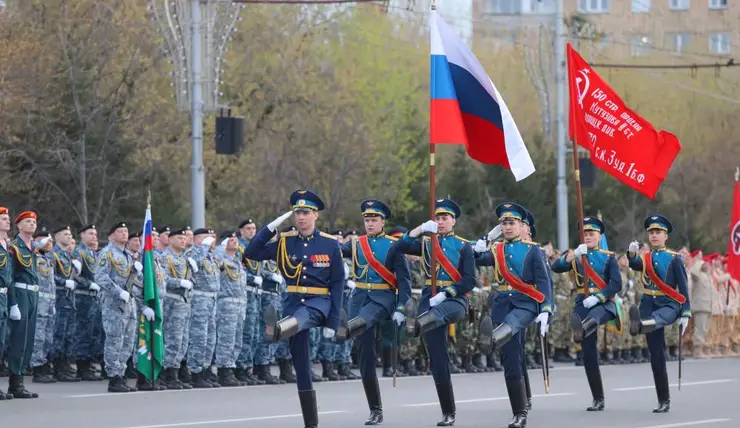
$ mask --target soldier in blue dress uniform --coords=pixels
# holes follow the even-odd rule
[[[673,230],[673,224],[664,216],[655,213],[645,218],[644,225],[648,235],[650,250],[647,254],[640,255],[638,241],[630,243],[627,254],[630,268],[642,273],[644,292],[638,309],[634,306],[630,308],[630,335],[645,334],[650,355],[650,359],[659,405],[652,411],[656,413],[667,413],[670,409],[670,400],[669,385],[666,362],[664,327],[671,325],[678,320],[683,328],[682,333],[685,333],[691,313],[688,289],[688,279],[682,258],[678,253],[667,249],[665,245],[669,235]]]
[[[584,217],[585,242],[553,262],[552,270],[557,273],[575,271],[575,281],[578,288],[574,300],[574,307],[571,319],[574,341],[581,344],[584,362],[584,367],[593,398],[592,406],[588,407],[587,411],[602,411],[606,405],[598,358],[597,335],[598,326],[613,320],[617,321],[617,328],[621,330],[618,317],[617,305],[614,300],[616,295],[622,288],[622,281],[615,253],[599,248],[601,237],[605,232],[605,225],[596,217]],[[586,256],[589,265],[586,269],[589,276],[588,291],[583,283],[584,269],[581,263],[581,256]]]
[[[385,234],[383,228],[385,223],[392,215],[390,208],[379,200],[367,200],[362,202],[360,207],[364,220],[366,235],[349,239],[342,247],[343,256],[352,260],[351,277],[356,284],[351,299],[349,314],[351,318],[348,324],[348,338],[357,338],[360,372],[365,393],[371,413],[364,425],[377,425],[383,422],[382,404],[376,370],[375,327],[385,320],[392,319],[399,327],[405,321],[404,306],[411,296],[411,282],[408,264],[403,254],[397,251],[391,253],[392,246],[398,239]]]
[[[526,388],[523,377],[522,336],[527,327],[536,322],[540,324],[540,334],[544,336],[548,329],[552,310],[550,278],[546,261],[541,249],[536,243],[521,239],[522,228],[526,227],[527,211],[521,206],[512,202],[506,202],[498,206],[495,211],[500,223],[501,229],[494,228],[489,237],[497,230],[503,233],[504,241],[494,244],[492,251],[477,252],[477,264],[484,266],[494,266],[495,280],[498,284],[498,292],[492,301],[491,317],[483,317],[480,326],[480,343],[482,353],[487,355],[493,350],[500,350],[507,389],[514,417],[508,428],[522,428],[526,426],[527,416],[527,401]],[[493,328],[493,322],[500,324],[497,328]],[[499,259],[508,261],[502,264]]]
[[[265,340],[281,340],[290,339],[290,347],[297,378],[297,386],[305,428],[318,428],[318,412],[315,391],[312,387],[311,366],[309,355],[309,330],[315,327],[323,327],[323,336],[330,340],[337,335],[340,340],[346,333],[346,316],[342,314],[342,305],[345,274],[341,251],[336,238],[317,229],[315,223],[324,207],[323,201],[313,191],[302,189],[291,193],[290,201],[292,209],[261,229],[250,242],[245,251],[244,257],[254,260],[275,260],[287,284],[283,308],[283,318],[278,321],[276,309],[268,307],[264,313],[265,331]],[[283,233],[276,242],[269,242],[280,224],[295,213],[296,232]]]
[[[417,337],[423,333],[431,364],[431,369],[443,415],[437,426],[454,426],[456,409],[450,371],[450,363],[447,349],[448,325],[464,319],[468,313],[468,299],[466,294],[475,288],[476,282],[475,261],[472,248],[468,241],[455,235],[453,230],[457,219],[461,216],[461,210],[457,203],[449,199],[437,199],[435,203],[435,220],[429,220],[406,234],[394,244],[392,251],[421,256],[426,279],[426,285],[422,292],[418,310],[419,315],[412,299],[408,300],[406,305],[407,333],[410,337]],[[436,251],[437,261],[437,293],[432,297],[431,282],[431,255],[432,241],[428,236],[420,239],[421,233],[437,234],[440,248]]]

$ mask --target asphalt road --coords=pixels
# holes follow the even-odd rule
[[[3,427],[24,428],[48,427],[61,428],[129,428],[230,427],[303,428],[295,385],[266,386],[196,390],[110,394],[106,392],[107,382],[41,385],[33,384],[28,377],[26,387],[41,395],[37,400],[16,400],[0,402],[0,419]],[[657,401],[648,364],[602,367],[606,396],[606,411],[593,413],[584,411],[591,400],[583,368],[570,365],[557,365],[551,371],[551,386],[549,394],[545,394],[540,370],[530,370],[534,405],[529,416],[529,427],[566,428],[602,427],[607,428],[662,428],[683,427],[732,428],[740,426],[740,358],[684,361],[681,392],[677,388],[677,362],[668,363],[671,382],[672,406],[670,413],[657,415],[651,412]],[[502,373],[453,375],[457,405],[457,427],[506,427],[511,416]],[[390,379],[381,378],[385,420],[384,427],[434,427],[441,414],[431,376],[399,378],[394,389]],[[360,381],[316,383],[321,428],[362,427],[368,412]],[[7,389],[7,379],[0,379],[0,387]]]

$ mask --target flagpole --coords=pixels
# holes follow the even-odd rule
[[[435,175],[435,161],[436,145],[430,141],[429,156],[430,197],[430,219],[435,220],[435,200],[436,202],[435,187],[436,182]],[[435,244],[438,239],[437,234],[432,234],[431,237],[430,267],[431,271],[431,295],[435,297],[437,286],[437,255],[435,249],[436,245]],[[436,0],[432,0],[431,5],[431,10],[432,12],[436,11]],[[434,121],[430,119],[430,140],[433,133],[431,129],[434,125]],[[430,105],[430,117],[431,119],[431,103]],[[433,66],[430,60],[430,67]]]
[[[154,352],[154,338],[155,326],[154,319],[148,321],[149,323],[149,343],[148,347],[149,357],[152,361],[150,365],[151,374],[151,381],[153,390],[155,390],[154,385],[156,380],[155,375],[155,368],[153,350]],[[151,220],[151,191],[149,188],[148,192],[147,203],[147,211],[150,212],[150,222]],[[144,301],[144,305],[149,306],[148,302]],[[144,276],[142,283],[146,284],[145,283],[145,278]],[[155,287],[157,286],[155,282]],[[153,310],[155,308],[150,308]],[[156,311],[155,314],[156,317]]]
[[[581,186],[578,153],[578,147],[575,140],[575,136],[574,134],[573,147],[573,158],[574,178],[576,190],[577,210],[579,221],[579,233],[580,239],[578,244],[585,243],[584,220],[582,197],[582,190]],[[584,267],[587,262],[585,254],[581,258],[581,263],[583,272],[584,296],[589,297],[589,276],[588,272]]]

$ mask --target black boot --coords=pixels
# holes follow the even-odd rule
[[[1,352],[0,354],[0,377],[8,377],[9,373],[7,366],[5,362],[2,358]]]
[[[347,333],[348,336],[347,339],[352,339],[364,333],[367,329],[367,324],[365,320],[359,317],[355,317],[348,322]]]
[[[382,349],[382,369],[383,367],[382,374],[383,377],[393,377],[393,371],[391,365],[391,358],[392,348],[385,346]]]
[[[264,381],[268,385],[276,385],[281,383],[279,379],[275,378],[272,374],[269,365],[258,365],[254,368],[256,375],[257,379]]]
[[[411,320],[407,324],[407,332],[410,337],[418,337],[431,330],[438,327],[437,322],[435,315],[431,312],[425,312],[416,318],[412,319],[407,316],[407,320]]]
[[[323,373],[322,371],[322,376],[330,381],[336,381],[340,380],[338,375],[334,370],[331,362],[327,361],[328,360],[326,360],[321,361],[321,362]]]
[[[328,379],[323,378],[316,373],[312,367],[311,372],[312,382],[322,382]]]
[[[511,422],[508,426],[508,428],[525,428],[527,423],[527,400],[524,382],[521,380],[506,380],[506,385],[513,414],[513,418]]]
[[[72,369],[68,362],[63,358],[59,358],[54,361],[54,377],[57,381],[62,382],[78,382],[81,380],[75,376],[77,375],[72,374]]]
[[[466,355],[461,357],[462,361],[462,366],[463,370],[467,373],[477,373],[480,371],[475,367],[473,366],[471,357],[468,355]]]
[[[495,356],[495,352],[492,352],[486,356],[487,363],[487,367],[488,367],[493,370],[491,371],[499,372],[503,371],[503,368],[496,355]]]
[[[204,376],[204,380],[208,383],[214,388],[220,388],[221,386],[219,382],[218,383],[218,378],[213,372],[211,367],[205,367],[203,370]]]
[[[658,400],[658,406],[653,409],[653,413],[665,413],[669,412],[670,408],[670,399],[669,384],[667,372],[659,373],[653,373],[653,374]]]
[[[473,355],[472,359],[472,363],[475,368],[480,372],[486,372],[493,371],[487,367],[483,362],[482,359],[482,355],[479,353],[477,353]]]
[[[297,381],[295,374],[293,372],[291,360],[284,359],[282,360],[278,360],[278,365],[280,369],[280,379],[288,383],[296,383]]]
[[[532,406],[532,398],[531,387],[528,375],[528,371],[524,370],[523,373],[523,382],[525,391],[526,401],[526,408],[527,410],[531,410]]]
[[[338,366],[338,374],[348,380],[358,380],[360,377],[356,375],[350,370],[350,366],[349,363],[340,363]]]
[[[295,335],[298,331],[298,320],[294,317],[288,317],[278,320],[277,310],[272,306],[268,304],[263,313],[263,318],[265,326],[265,331],[264,340],[268,343],[286,339]]]
[[[246,376],[247,370],[240,368],[232,369],[232,373],[240,384],[242,386],[246,385],[251,386],[256,385],[256,381],[250,381]],[[222,369],[218,369],[219,377],[219,384],[220,382]]]
[[[591,317],[586,317],[583,321],[577,313],[573,313],[571,317],[571,322],[573,330],[573,334],[574,342],[578,343],[582,343],[583,339],[596,332],[598,328],[598,321]]]
[[[634,360],[630,349],[623,349],[621,352],[621,358],[623,362],[623,364],[631,364],[635,362]]]
[[[266,382],[262,380],[257,378],[253,373],[253,369],[251,368],[247,368],[244,375],[248,383],[248,385],[264,385]]]
[[[377,377],[371,379],[363,379],[362,381],[370,412],[369,416],[364,425],[380,425],[383,421],[382,405],[379,386]]]
[[[625,364],[625,362],[622,358],[622,350],[618,349],[613,351],[612,363],[616,365],[620,365]]]
[[[58,381],[46,371],[46,364],[41,366],[33,367],[33,375],[32,382],[37,383],[55,383]]]
[[[304,428],[318,428],[318,411],[315,390],[306,390],[298,392],[304,423]]]
[[[126,386],[124,378],[120,376],[115,376],[109,379],[108,392],[111,393],[127,393],[132,391]]]
[[[179,390],[184,389],[183,385],[179,382],[177,377],[178,373],[178,368],[166,368],[165,371],[165,380],[167,389],[172,390]]]
[[[613,360],[610,356],[608,351],[604,352],[600,352],[600,361],[602,365],[611,365],[613,364]]]
[[[669,361],[677,361],[678,359],[677,346],[670,346],[669,348],[668,346],[668,351]]]
[[[441,420],[437,424],[437,426],[453,426],[455,422],[456,408],[452,383],[450,381],[449,383],[435,384],[441,408],[443,415]]]
[[[203,371],[191,374],[191,384],[193,388],[202,389],[209,389],[213,386],[208,382],[205,379]]]
[[[404,368],[408,376],[419,376],[420,374],[416,367],[416,366],[413,360],[403,360],[401,364]]]
[[[90,360],[76,360],[77,372],[77,377],[84,381],[102,381],[103,378],[99,376],[93,371],[92,366]]]
[[[192,381],[191,374],[187,366],[186,361],[182,361],[179,368],[178,373],[178,379],[183,385],[184,389],[192,389]]]
[[[488,355],[497,350],[511,339],[512,333],[512,329],[508,324],[504,323],[493,329],[493,324],[490,316],[484,316],[481,321],[479,329],[480,333],[479,346],[481,353]]]
[[[146,378],[142,373],[138,373],[137,376],[136,388],[140,391],[153,391],[157,390],[153,383],[146,379]]]
[[[235,387],[242,386],[242,382],[237,379],[234,374],[234,369],[221,367],[218,370],[218,377],[219,381],[218,382],[221,386],[226,387]]]
[[[527,369],[538,369],[542,367],[535,362],[531,354],[527,354],[525,357],[525,361]]]
[[[575,365],[578,366],[582,366],[584,365],[583,356],[583,352],[581,351],[577,351],[576,354]]]
[[[31,399],[38,398],[39,395],[36,393],[32,393],[25,389],[24,382],[24,377],[10,373],[9,376],[9,387],[7,395],[11,395],[14,399]]]
[[[605,402],[602,378],[598,366],[591,369],[587,369],[586,372],[587,378],[591,392],[592,392],[593,402],[591,406],[587,408],[587,411],[603,411],[605,407]]]

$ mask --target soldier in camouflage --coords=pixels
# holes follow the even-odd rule
[[[45,230],[38,230],[34,235],[34,247],[38,250],[37,267],[39,278],[39,299],[33,353],[31,359],[31,366],[33,370],[33,382],[40,383],[53,383],[57,381],[52,375],[52,369],[48,358],[53,343],[55,312],[55,291],[53,249],[53,242],[51,234]]]
[[[78,275],[79,260],[74,266],[70,246],[70,241],[72,237],[71,229],[69,225],[54,229],[55,244],[53,253],[56,290],[56,310],[57,314],[55,322],[54,341],[51,353],[51,357],[54,365],[54,376],[58,382],[78,382],[73,370],[69,363],[73,358],[75,335],[75,321],[76,309],[74,292],[76,284],[73,277]]]
[[[90,223],[79,230],[80,242],[76,247],[73,253],[73,258],[81,263],[81,273],[75,277],[76,284],[75,288],[76,324],[75,330],[76,334],[74,353],[76,360],[77,376],[84,381],[98,381],[103,379],[94,372],[91,364],[94,357],[94,339],[96,335],[95,329],[100,313],[100,308],[98,297],[101,288],[94,280],[96,265],[95,261],[98,244],[97,228]]]
[[[237,379],[250,385],[264,385],[265,381],[257,378],[253,373],[254,360],[255,352],[259,343],[261,319],[261,297],[258,293],[263,283],[263,279],[259,262],[248,259],[243,256],[245,250],[256,233],[256,225],[252,219],[248,219],[240,223],[239,251],[242,257],[242,263],[246,270],[247,283],[246,288],[247,294],[243,332],[242,347],[241,352],[237,360],[237,368],[235,375]]]

